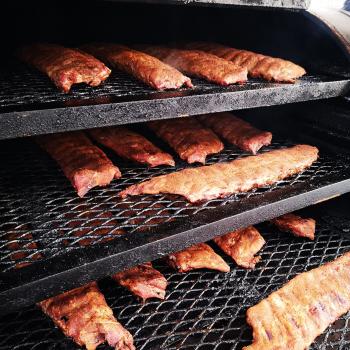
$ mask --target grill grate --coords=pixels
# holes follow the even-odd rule
[[[228,110],[287,103],[324,98],[333,97],[346,94],[350,80],[343,71],[340,75],[336,67],[332,67],[332,72],[310,74],[303,77],[294,84],[276,84],[256,79],[250,79],[246,84],[227,87],[221,87],[211,84],[199,79],[193,79],[195,89],[187,89],[183,88],[176,91],[168,91],[158,92],[137,81],[128,75],[115,70],[111,75],[101,86],[93,88],[85,85],[74,86],[69,94],[60,93],[49,78],[33,69],[17,62],[10,65],[4,65],[0,72],[0,139],[34,135],[67,130],[82,129],[106,125],[121,124],[186,115],[190,115]]]
[[[350,249],[350,238],[348,234],[350,227],[349,218],[345,219],[328,215],[322,217],[311,211],[317,222],[317,232],[315,241],[309,241],[283,234],[265,224],[257,226],[267,242],[262,251],[262,262],[258,264],[255,270],[250,271],[238,268],[226,258],[231,267],[231,272],[227,274],[205,271],[194,271],[187,274],[174,273],[160,262],[154,264],[165,275],[169,283],[165,301],[150,300],[145,304],[138,303],[127,291],[108,280],[100,281],[101,288],[119,321],[132,333],[138,350],[164,349],[169,350],[237,350],[251,342],[251,331],[245,321],[245,313],[247,308],[255,304],[285,283],[289,279],[302,272],[316,267],[339,256]],[[62,335],[44,315],[33,306],[8,315],[0,319],[0,349],[76,349],[75,345]],[[349,313],[338,320],[322,334],[310,348],[312,350],[348,349],[350,345],[350,332],[349,323]]]
[[[46,75],[21,63],[9,67],[0,71],[0,110],[4,111],[22,107],[30,109],[31,105],[35,107],[41,104],[57,103],[63,106],[77,105],[77,101],[94,100],[97,102],[108,102],[104,97],[117,97],[122,99],[130,96],[141,97],[148,95],[166,96],[171,95],[172,91],[159,92],[138,81],[126,73],[114,70],[110,77],[100,86],[92,88],[85,84],[73,86],[71,93],[67,94],[60,92]],[[191,91],[198,93],[210,91],[224,91],[228,89],[205,81],[200,79],[192,78],[195,87],[194,89],[182,88],[176,92]],[[272,84],[262,80],[250,78],[248,82],[242,85],[234,85],[230,88],[237,91],[280,85],[281,84]],[[301,78],[297,84],[302,85],[332,81],[332,77],[325,75],[310,75],[310,74]],[[342,76],[346,76],[344,72]]]
[[[122,200],[117,197],[118,192],[130,184],[139,182],[151,177],[175,171],[169,167],[148,168],[123,162],[110,153],[110,158],[121,167],[123,177],[106,188],[92,189],[85,198],[78,198],[71,186],[53,161],[33,143],[28,140],[21,142],[4,142],[0,152],[1,166],[0,173],[0,270],[0,296],[4,302],[3,312],[28,304],[51,295],[140,262],[155,258],[197,242],[207,240],[232,228],[262,221],[267,217],[295,209],[324,198],[347,191],[349,186],[350,168],[348,159],[342,156],[330,157],[322,153],[322,157],[303,173],[273,185],[221,199],[217,199],[198,204],[190,204],[181,197],[164,195],[128,197]],[[230,160],[247,155],[233,147],[226,147],[222,153],[209,157],[208,164]],[[275,141],[266,151],[292,145],[288,142]],[[189,166],[177,159],[176,171]],[[305,193],[309,197],[296,198],[301,193]],[[229,218],[226,224],[217,220]],[[61,276],[62,272],[66,273],[64,283]],[[313,195],[311,191],[316,191],[318,196]],[[10,155],[8,149],[14,150]],[[35,281],[37,288],[32,287]]]
[[[120,167],[123,175],[121,180],[116,181],[106,188],[95,188],[84,199],[78,198],[73,189],[53,160],[43,152],[37,149],[37,145],[23,144],[14,158],[11,154],[8,160],[2,153],[2,168],[0,172],[1,181],[0,190],[2,194],[0,201],[0,209],[2,216],[0,223],[0,241],[2,249],[0,260],[1,271],[6,272],[15,269],[18,264],[31,263],[34,255],[38,259],[48,259],[72,250],[79,251],[84,250],[86,244],[95,245],[110,239],[117,239],[119,234],[140,232],[156,227],[159,223],[188,218],[205,211],[250,197],[258,196],[281,188],[328,175],[336,175],[349,167],[338,160],[323,157],[302,174],[280,182],[273,186],[269,186],[221,199],[217,199],[198,204],[190,204],[181,196],[157,195],[153,196],[147,195],[120,199],[116,196],[125,187],[152,177],[173,172],[174,168],[168,167],[149,168],[125,163]],[[208,164],[232,160],[245,154],[232,147],[226,149],[219,154],[209,157]],[[292,144],[275,142],[269,147],[263,151],[285,147]],[[187,166],[178,160],[177,171]],[[121,162],[109,155],[117,165]]]

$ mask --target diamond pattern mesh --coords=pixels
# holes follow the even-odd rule
[[[164,195],[128,197],[122,200],[117,197],[120,190],[131,184],[139,182],[154,176],[175,171],[170,167],[149,168],[124,163],[110,155],[116,164],[120,165],[123,177],[106,188],[92,189],[84,199],[78,198],[71,186],[53,161],[33,143],[26,142],[4,143],[0,156],[2,166],[0,170],[0,245],[1,252],[0,261],[0,269],[5,272],[38,260],[48,259],[75,250],[77,254],[87,245],[99,244],[113,239],[117,240],[121,233],[143,232],[164,222],[174,221],[175,224],[200,212],[207,212],[209,216],[211,209],[252,197],[261,196],[265,193],[302,183],[316,183],[324,178],[327,185],[330,177],[333,182],[350,175],[350,167],[343,157],[336,158],[322,157],[303,173],[273,185],[221,199],[212,200],[199,204],[190,204],[181,197]],[[245,154],[232,147],[227,147],[222,153],[209,157],[208,164],[235,159]],[[269,147],[263,151],[284,147],[291,144],[284,142],[275,142]],[[177,159],[177,170],[187,166]],[[7,153],[8,146],[14,151],[11,155]]]
[[[137,350],[165,349],[170,350],[212,350],[240,349],[251,342],[251,331],[245,322],[245,313],[247,308],[255,304],[296,275],[333,259],[350,249],[350,221],[332,217],[326,215],[322,218],[314,215],[317,221],[317,232],[315,241],[309,241],[284,233],[280,233],[266,224],[257,226],[267,242],[261,253],[263,261],[257,265],[256,269],[251,271],[238,268],[226,257],[226,261],[231,265],[231,272],[226,274],[200,270],[184,274],[173,272],[161,262],[156,262],[155,266],[165,275],[169,283],[165,301],[151,300],[142,305],[131,294],[108,279],[100,282],[101,289],[119,321],[133,334]],[[54,327],[51,321],[33,306],[16,313],[5,316],[0,319],[0,349],[73,349],[77,348],[71,341],[63,336],[59,330]],[[346,315],[338,320],[321,335],[311,347],[311,350],[350,349],[350,316]]]
[[[61,93],[49,79],[47,76],[23,64],[17,62],[2,69],[0,73],[0,109],[7,110],[15,110],[18,108],[31,109],[43,106],[48,103],[58,103],[64,106],[84,105],[89,98],[96,103],[110,103],[111,99],[134,97],[139,98],[143,97],[152,98],[156,95],[160,98],[165,98],[183,91],[187,91],[191,93],[200,93],[213,91],[240,91],[275,86],[275,84],[268,83],[258,79],[250,79],[245,85],[234,85],[229,88],[223,88],[199,79],[192,79],[195,86],[194,90],[183,88],[176,91],[165,91],[160,93],[138,81],[126,74],[114,69],[111,75],[104,83],[97,87],[92,88],[84,84],[74,86],[69,94]],[[308,75],[303,77],[294,85],[289,85],[292,87],[338,80],[333,77],[322,75]]]

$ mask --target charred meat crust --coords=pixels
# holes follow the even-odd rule
[[[111,70],[100,61],[91,55],[76,49],[67,48],[59,45],[49,44],[35,44],[23,47],[17,52],[20,59],[36,68],[40,71],[48,75],[58,88],[65,93],[69,92],[72,85],[79,83],[85,83],[91,86],[98,86],[110,75]]]

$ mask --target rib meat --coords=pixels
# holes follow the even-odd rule
[[[291,280],[280,289],[273,293],[256,305],[247,310],[247,322],[253,329],[253,344],[242,349],[244,350],[280,350],[284,349],[295,350],[306,350],[317,336],[321,334],[325,329],[342,315],[349,311],[350,307],[350,253],[346,253],[341,257],[322,266],[301,274]]]
[[[190,163],[200,162],[204,164],[207,155],[220,152],[224,147],[222,143],[214,133],[209,129],[203,126],[193,118],[175,119],[149,122],[148,125],[157,135],[159,137],[168,143],[178,154],[180,158]]]
[[[214,131],[218,135],[228,142],[235,145],[241,149],[256,154],[259,149],[264,146],[270,145],[272,138],[272,132],[262,131],[256,128],[249,123],[229,113],[224,112],[224,113],[209,114],[200,116],[199,120]]]
[[[296,79],[302,76],[306,73],[305,69],[298,65],[293,63],[293,62],[260,54],[245,50],[241,50],[215,43],[198,42],[200,43],[191,43],[185,46],[188,48],[202,50],[232,62],[238,66],[247,69],[250,76],[262,78],[269,81],[273,81],[290,83],[294,83]]]
[[[83,346],[85,345],[88,350],[95,350],[97,346],[107,341],[109,345],[113,347],[117,350],[131,350],[135,349],[131,334],[113,317],[113,312],[107,304],[103,295],[98,288],[95,281],[87,285],[67,292],[43,301],[38,304],[41,308],[55,323],[63,332],[67,336],[72,338],[78,345]]]
[[[146,164],[152,167],[162,165],[167,165],[174,166],[175,163],[171,155],[161,150],[143,136],[124,127],[113,127],[107,128],[90,130],[90,135],[98,142],[114,151],[121,157],[141,163]]]
[[[167,285],[167,281],[163,275],[157,270],[153,267],[151,262],[141,264],[124,271],[116,273],[111,277],[122,286],[128,289],[130,292],[139,297],[144,301],[147,299],[152,298],[164,299]]]
[[[132,75],[146,84],[158,90],[171,89],[177,89],[184,85],[189,87],[193,87],[191,80],[176,69],[162,62],[158,59],[152,56],[136,50],[120,45],[108,43],[93,43],[82,47],[83,50],[88,52],[115,67]]]
[[[81,132],[71,132],[37,137],[37,141],[42,148],[47,151],[50,155],[61,167],[65,175],[71,182],[80,197],[84,196],[90,189],[96,186],[103,186],[107,185],[115,178],[121,177],[120,171],[107,157],[99,148],[92,144],[86,135]]]
[[[206,52],[194,50],[183,50],[157,46],[142,46],[141,50],[146,52],[151,55],[155,56],[164,62],[174,67],[182,72],[191,76],[198,77],[220,85],[226,86],[232,84],[245,82],[247,79],[247,69],[240,67],[233,63]]]
[[[206,200],[223,197],[231,194],[248,191],[254,188],[272,184],[290,176],[301,172],[310,166],[318,157],[318,148],[307,145],[297,145],[292,147],[268,152],[254,156],[245,157],[228,162],[194,168],[190,168],[169,174],[158,176],[142,183],[133,185],[127,188],[119,194],[123,198],[129,195],[150,194],[168,193],[181,195],[191,202]]]
[[[190,247],[182,251],[170,254],[167,256],[166,260],[169,265],[180,272],[187,272],[196,269],[200,269],[204,268],[208,269],[217,270],[223,272],[229,272],[230,268],[224,260],[217,254],[214,251],[207,243],[201,243]]]
[[[261,257],[259,256],[255,257],[255,254],[257,254],[266,242],[260,234],[257,229],[252,226],[237,230],[224,235],[213,239],[216,244],[228,255],[233,258],[237,265],[241,266],[245,268],[254,268],[256,264],[260,261]]]
[[[104,65],[101,61],[90,55],[77,49],[66,48],[60,45],[48,44],[34,44],[20,48],[18,54],[20,59],[33,66],[42,72],[48,75],[58,88],[64,92],[68,92],[73,84],[81,83],[85,83],[91,86],[98,86],[109,76],[111,72],[109,68]]]
[[[293,233],[295,236],[304,237],[314,240],[315,234],[315,229],[316,223],[314,219],[310,218],[301,218],[301,217],[291,213],[276,218],[270,221],[279,228],[281,231]]]

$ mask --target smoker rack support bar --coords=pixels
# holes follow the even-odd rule
[[[299,184],[286,194],[275,192],[266,193],[265,204],[261,204],[261,198],[252,198],[248,201],[243,201],[226,205],[212,210],[212,222],[203,224],[200,213],[193,216],[193,220],[184,222],[183,226],[176,228],[169,236],[169,224],[158,225],[156,233],[152,230],[141,235],[126,235],[117,247],[112,244],[90,247],[85,248],[85,259],[80,257],[79,264],[73,254],[65,254],[65,266],[72,265],[64,271],[59,271],[59,257],[51,259],[50,268],[41,269],[41,277],[36,276],[36,281],[31,280],[31,270],[40,270],[41,261],[21,271],[16,274],[16,281],[11,280],[12,288],[0,291],[0,314],[5,314],[51,296],[79,286],[94,280],[98,279],[143,262],[156,259],[175,251],[183,249],[191,245],[209,240],[216,236],[224,234],[232,230],[258,223],[284,214],[334,197],[350,191],[350,178],[336,183],[317,188],[305,188],[301,190]],[[12,277],[3,273],[0,277],[4,282]],[[162,233],[162,227],[167,227],[167,234]],[[172,236],[176,234],[176,241]]]

